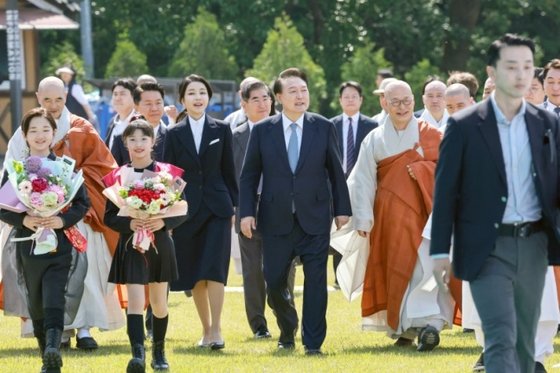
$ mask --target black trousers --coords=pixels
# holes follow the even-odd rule
[[[268,300],[269,304],[274,310],[281,333],[279,342],[293,342],[298,325],[298,318],[296,310],[291,301],[291,296],[288,286],[288,278],[294,257],[299,255],[304,271],[304,286],[302,320],[302,340],[305,347],[309,349],[320,349],[326,335],[327,286],[326,275],[329,243],[330,237],[329,233],[318,235],[310,235],[304,232],[296,218],[292,231],[286,235],[263,235],[263,252],[264,274],[267,285]]]
[[[72,256],[70,251],[63,253],[59,252],[54,255],[49,254],[39,255],[30,255],[18,253],[20,258],[28,294],[28,308],[32,320],[39,320],[45,318],[44,309],[59,309],[62,316],[64,313],[66,285],[71,264]],[[61,316],[59,320],[64,320]]]

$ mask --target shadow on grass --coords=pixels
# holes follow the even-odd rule
[[[428,355],[443,355],[454,354],[478,356],[480,353],[480,347],[445,346],[443,343],[432,351],[422,352],[416,351],[416,346],[404,347],[396,347],[392,345],[362,346],[357,346],[343,349],[336,352],[347,354],[362,354],[381,353],[397,355],[422,357]]]
[[[88,351],[74,348],[61,350],[63,358],[66,356],[78,356],[89,357],[124,354],[129,355],[130,353],[130,344],[111,344],[113,345],[101,346],[96,350]],[[0,350],[3,357],[27,357],[35,355],[40,359],[39,347],[35,348],[9,348]]]

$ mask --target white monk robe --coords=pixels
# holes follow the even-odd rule
[[[107,281],[112,258],[103,234],[95,231],[81,220],[76,226],[85,237],[88,245],[87,254],[88,268],[84,283],[84,290],[78,311],[73,323],[65,326],[65,330],[87,327],[96,327],[102,330],[112,330],[125,326],[125,320],[121,310],[115,286]],[[28,155],[28,149],[20,128],[18,128],[10,140],[5,158],[5,162],[11,159],[24,160]],[[57,130],[53,141],[54,145],[63,138],[70,128],[70,112],[65,107],[61,116],[57,121]],[[3,248],[11,227],[1,222],[0,229],[0,242]],[[32,336],[32,326],[29,321],[22,329],[22,334],[26,336]]]
[[[354,299],[357,292],[361,291],[360,286],[356,284],[356,280],[363,284],[365,265],[362,261],[368,259],[363,250],[368,250],[370,240],[358,239],[355,230],[371,232],[374,223],[373,208],[377,186],[377,163],[384,159],[413,148],[419,141],[418,120],[413,117],[404,131],[399,131],[395,129],[389,116],[386,116],[380,125],[366,136],[362,143],[357,162],[348,180],[353,215],[350,224],[340,231],[333,233],[331,245],[344,255],[336,275],[342,288],[351,290],[346,295],[349,300]],[[432,264],[429,254],[429,240],[424,237],[418,250],[418,257],[412,277],[401,304],[399,325],[396,331],[389,327],[385,310],[363,318],[362,329],[367,330],[384,331],[393,338],[401,336],[412,339],[416,336],[418,331],[429,324],[439,330],[452,326],[454,302],[450,294],[439,291],[432,273]],[[359,258],[360,262],[348,262],[353,258]],[[418,154],[423,155],[422,148],[417,148]]]
[[[445,126],[446,126],[449,116],[449,115],[446,109],[445,109],[442,117],[440,121],[437,121],[427,109],[424,109],[424,110],[419,118],[421,120],[423,120],[427,122],[431,125],[439,129],[440,129]]]

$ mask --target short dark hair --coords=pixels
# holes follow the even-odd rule
[[[57,127],[56,121],[50,113],[46,109],[41,107],[37,107],[28,111],[22,118],[21,127],[24,136],[26,136],[28,132],[32,119],[39,117],[42,117],[46,119],[53,130],[56,131]]]
[[[535,51],[535,46],[534,42],[530,39],[516,34],[508,33],[496,40],[489,46],[487,53],[487,66],[495,66],[500,57],[500,50],[506,47],[517,46],[525,46],[529,48],[534,55]]]
[[[452,71],[447,81],[447,86],[457,83],[465,85],[469,90],[470,95],[472,98],[476,98],[477,92],[479,88],[479,84],[478,80],[472,73],[460,71]]]
[[[149,137],[153,139],[155,138],[154,129],[146,120],[142,119],[135,119],[128,124],[122,134],[123,143],[125,143],[127,137],[132,136],[136,130],[141,130],[142,134]]]
[[[268,95],[271,96],[270,90],[268,86],[263,82],[259,80],[254,80],[256,81],[253,81],[248,84],[243,85],[242,89],[241,90],[241,97],[244,101],[248,101],[253,90],[263,89],[266,90]]]
[[[274,94],[282,93],[282,81],[291,77],[296,77],[302,79],[308,85],[307,75],[301,70],[297,68],[293,67],[285,70],[280,73],[278,77],[275,81],[273,86],[273,90]]]
[[[424,95],[425,93],[426,86],[431,83],[435,81],[438,81],[443,83],[444,84],[446,83],[437,75],[428,75],[424,82],[423,86],[422,87],[421,94]]]
[[[147,91],[156,91],[160,93],[163,100],[165,96],[165,95],[163,87],[158,83],[146,83],[136,86],[136,87],[133,92],[133,100],[136,105],[140,104],[142,92],[143,93]]]
[[[339,97],[342,96],[343,91],[347,88],[352,88],[358,91],[360,97],[363,97],[362,92],[362,88],[360,84],[358,82],[354,81],[346,81],[341,84],[339,88]]]
[[[542,77],[543,83],[546,78],[548,74],[548,72],[552,69],[560,69],[560,59],[553,59],[547,63],[544,68],[542,73]]]
[[[213,92],[210,83],[203,77],[199,75],[193,74],[191,74],[184,78],[179,87],[179,102],[182,102],[183,99],[186,91],[189,85],[194,82],[199,82],[203,84],[206,88],[210,100],[212,98]]]
[[[544,87],[544,69],[540,67],[535,67],[534,72],[534,78],[536,78]]]
[[[130,91],[130,92],[132,96],[136,87],[137,86],[135,81],[131,78],[122,78],[117,80],[113,83],[111,90],[111,92],[113,92],[117,86],[121,86],[126,89]]]

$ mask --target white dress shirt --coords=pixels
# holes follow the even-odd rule
[[[296,131],[298,139],[298,154],[299,156],[299,151],[301,147],[303,127],[303,121],[304,117],[303,113],[294,123],[282,113],[282,119],[286,148],[287,151],[290,137],[292,132],[290,125],[293,123],[297,124]]]
[[[199,152],[204,126],[205,120],[205,114],[204,114],[197,120],[196,120],[189,116],[189,122],[190,126],[193,136],[197,153]]]
[[[136,113],[134,109],[133,109],[125,119],[121,118],[117,114],[117,116],[114,121],[114,125],[109,142],[108,148],[111,149],[113,145],[114,140],[114,136],[115,137],[123,133],[125,128],[127,127],[130,122],[131,117]]]

